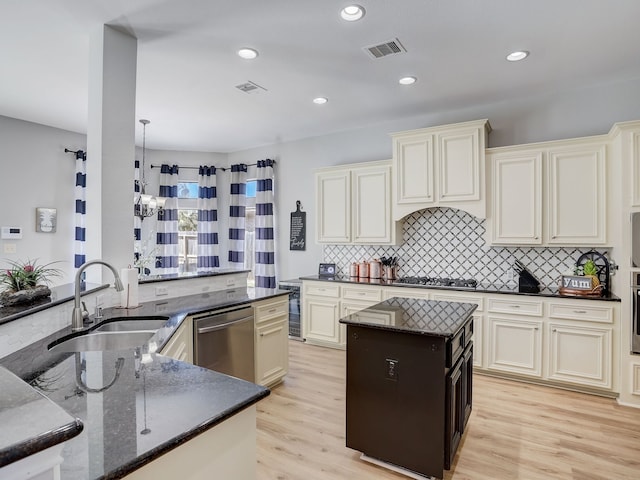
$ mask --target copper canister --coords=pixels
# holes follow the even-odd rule
[[[358,277],[361,278],[369,278],[369,263],[365,261],[363,261],[359,264]]]

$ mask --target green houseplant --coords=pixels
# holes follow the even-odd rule
[[[33,261],[29,260],[25,262],[17,261],[9,261],[10,268],[0,272],[0,284],[5,288],[0,295],[0,303],[4,306],[9,306],[22,303],[28,303],[39,298],[50,296],[51,292],[47,284],[50,283],[52,277],[59,276],[61,272],[57,269],[50,266],[55,262],[38,266],[37,259]]]

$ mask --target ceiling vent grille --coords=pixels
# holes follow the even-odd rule
[[[398,38],[379,44],[370,46],[362,47],[368,55],[376,59],[395,54],[406,53],[406,50]]]
[[[235,87],[245,93],[253,94],[258,93],[262,91],[266,91],[268,90],[252,81],[248,81],[248,82],[238,85]]]

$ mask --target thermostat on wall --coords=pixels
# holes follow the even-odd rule
[[[22,228],[20,227],[1,227],[1,239],[22,239]]]

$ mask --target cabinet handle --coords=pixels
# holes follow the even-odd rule
[[[268,313],[273,313],[277,311],[277,309],[275,308],[273,308],[269,310]]]
[[[534,327],[534,330],[537,330],[535,331],[539,330],[539,327]]]
[[[574,313],[581,314],[585,314],[588,312],[584,310],[574,310]]]
[[[522,306],[518,305],[511,305],[511,308],[519,308]]]

